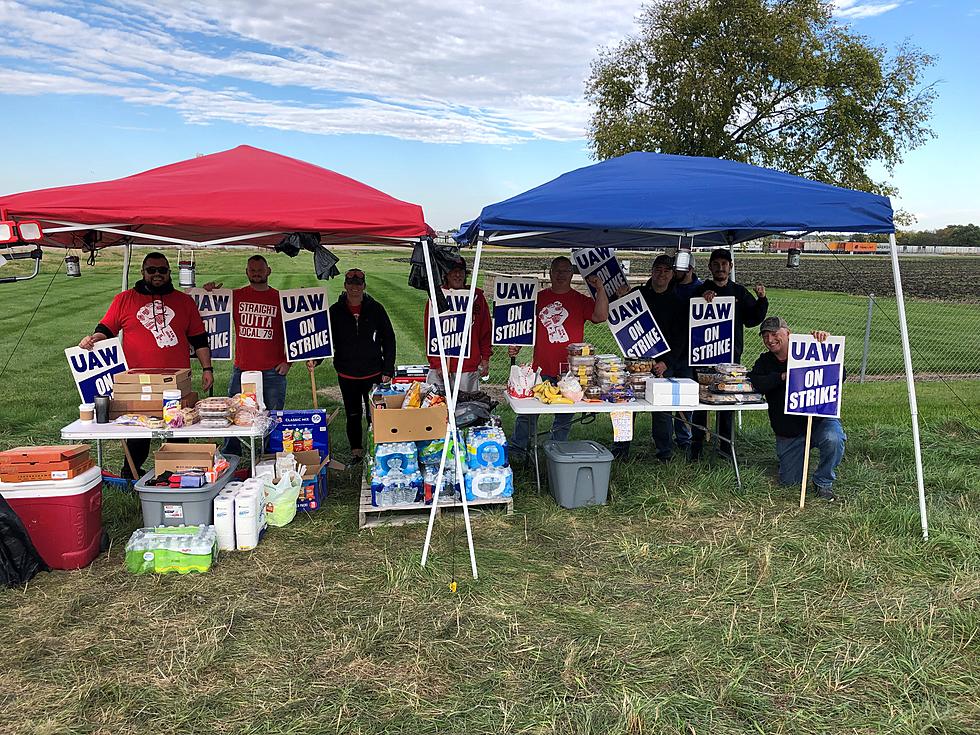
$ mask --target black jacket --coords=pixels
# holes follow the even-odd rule
[[[735,282],[730,279],[724,287],[719,287],[713,280],[707,279],[694,292],[694,297],[700,297],[707,291],[712,291],[718,296],[735,297],[734,322],[734,353],[735,362],[739,362],[744,348],[744,341],[743,328],[758,326],[765,318],[768,311],[768,301],[766,297],[757,299],[742,285]]]
[[[379,374],[390,376],[394,374],[395,365],[396,337],[389,318],[383,306],[368,294],[364,294],[359,318],[355,319],[348,307],[346,293],[341,293],[337,301],[330,308],[332,335],[335,347],[334,366],[338,373],[351,377],[371,377]]]
[[[649,279],[647,283],[637,289],[641,294],[648,305],[670,348],[668,352],[655,359],[664,361],[672,369],[688,366],[688,343],[689,339],[688,318],[688,301],[678,297],[672,287],[662,293],[656,293]]]
[[[759,356],[749,374],[749,378],[756,390],[764,395],[768,405],[768,411],[771,427],[777,436],[788,438],[798,437],[805,433],[807,417],[803,416],[785,414],[784,409],[786,386],[785,374],[787,370],[787,362],[779,360],[772,352],[766,351]]]

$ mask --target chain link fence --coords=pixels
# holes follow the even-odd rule
[[[786,268],[786,255],[742,255],[735,253],[735,279],[750,288],[756,283],[765,284],[770,304],[769,314],[784,317],[796,333],[821,329],[846,337],[845,363],[849,381],[904,380],[904,365],[891,262],[887,255],[866,256],[805,254],[799,269]],[[917,379],[980,379],[980,256],[900,256],[913,367]],[[538,275],[547,287],[547,267],[554,255],[490,255],[483,258],[481,285],[491,295],[493,279],[499,275]],[[647,279],[655,253],[619,253],[620,261],[629,261],[632,285],[639,285]],[[607,325],[586,324],[585,338],[601,352],[619,352]],[[497,347],[491,366],[490,384],[505,384],[509,368],[505,348]],[[746,329],[743,362],[750,366],[764,349],[757,329]],[[699,276],[707,276],[707,254],[698,254],[696,266]],[[519,359],[530,360],[530,348],[524,348]]]

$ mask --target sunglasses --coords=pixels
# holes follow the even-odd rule
[[[345,278],[345,284],[358,285],[364,285],[365,281],[364,277],[352,276]]]
[[[147,274],[152,275],[156,274],[165,275],[170,272],[170,268],[163,266],[158,267],[156,266],[145,266],[143,269]]]

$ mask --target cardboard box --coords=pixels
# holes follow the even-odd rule
[[[0,453],[0,465],[29,463],[52,462],[68,462],[83,455],[88,456],[90,449],[90,445],[84,444],[76,445],[53,445],[16,447]]]
[[[31,482],[57,480],[67,480],[76,478],[94,467],[94,461],[86,456],[82,462],[64,469],[57,469],[55,465],[60,464],[66,465],[69,463],[54,463],[47,465],[42,464],[34,465],[11,465],[0,468],[0,482],[9,483]],[[20,467],[32,469],[14,469]]]
[[[300,410],[270,411],[269,416],[273,424],[268,439],[268,450],[275,452],[284,452],[318,450],[323,457],[329,455],[329,436],[328,427],[332,416],[328,417],[326,409],[304,409]]]
[[[263,455],[261,461],[273,460],[292,453],[298,463],[306,467],[300,492],[297,501],[297,511],[306,511],[315,510],[321,506],[328,496],[328,475],[327,470],[330,463],[329,456],[322,455],[316,450],[291,453],[278,451],[275,456],[269,455]]]
[[[664,406],[693,407],[699,404],[699,385],[695,380],[683,378],[647,378],[645,398],[651,405]]]
[[[377,409],[372,406],[372,417],[373,439],[376,444],[387,442],[432,440],[444,438],[448,421],[448,410],[446,403],[426,408],[391,408]]]
[[[142,397],[131,400],[113,397],[110,402],[110,418],[116,418],[125,414],[139,414],[161,418],[163,414],[163,398],[150,397],[144,400]],[[182,397],[181,404],[183,408],[189,408],[194,406],[199,398],[196,392],[192,392]]]
[[[181,382],[189,382],[191,378],[191,372],[189,368],[180,369],[162,368],[143,368],[141,369],[133,369],[117,373],[113,377],[114,385],[125,385],[130,384],[160,386],[161,390],[174,388]]]
[[[156,477],[167,471],[174,473],[191,470],[212,471],[218,448],[216,444],[199,444],[165,443],[154,454],[154,470]]]
[[[173,390],[180,390],[182,395],[190,394],[193,390],[193,386],[191,381],[187,380],[168,387],[150,384],[146,385],[134,384],[114,384],[112,396],[126,400],[137,400],[143,396],[150,396],[162,399],[164,391]]]

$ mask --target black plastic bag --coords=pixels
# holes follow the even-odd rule
[[[482,426],[487,424],[494,409],[499,403],[483,392],[465,392],[461,391],[457,399],[455,414],[457,428],[468,428],[474,426]]]
[[[425,262],[424,247],[428,248],[433,272],[436,282],[435,286],[437,306],[439,313],[449,310],[449,305],[440,288],[447,274],[452,268],[460,265],[463,260],[458,247],[434,244],[430,240],[414,245],[412,256],[410,260],[411,268],[408,281],[410,286],[429,294],[429,287]]]
[[[315,249],[313,255],[313,259],[316,275],[318,280],[328,280],[331,278],[339,276],[340,272],[336,266],[340,259],[330,251],[321,246]]]
[[[275,247],[275,251],[283,253],[290,257],[296,257],[303,250],[315,252],[320,243],[320,233],[316,232],[293,232],[285,236]]]
[[[41,571],[49,571],[49,568],[37,552],[22,522],[4,498],[0,495],[0,586],[7,587],[23,585]]]

